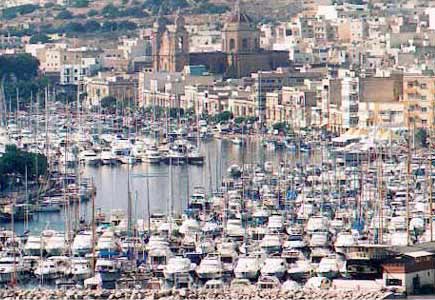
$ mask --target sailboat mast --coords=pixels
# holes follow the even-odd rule
[[[16,197],[13,198],[12,206],[11,219],[12,239],[13,251],[12,249],[13,255],[13,272],[11,280],[11,284],[13,288],[16,284],[16,263],[15,244],[15,219],[14,214],[15,216]]]
[[[384,227],[383,206],[383,175],[381,155],[383,153],[377,147],[377,151],[376,156],[377,156],[378,178],[378,187],[379,207],[379,219],[378,240],[378,244],[383,244],[383,231]]]
[[[25,228],[26,232],[28,230],[29,216],[29,209],[28,205],[29,200],[28,187],[28,172],[27,163],[25,166],[25,202],[26,206],[25,223]]]
[[[49,144],[49,121],[48,102],[48,88],[46,88],[45,91],[45,128],[46,142],[45,140],[46,146],[45,144],[46,152],[46,156],[47,160],[49,163],[49,168],[51,164],[50,163]]]
[[[92,203],[92,220],[91,224],[92,228],[92,248],[91,271],[92,276],[96,275],[95,274],[95,250],[96,240],[95,213],[95,196],[93,192],[91,197]]]
[[[428,170],[429,180],[429,212],[430,232],[430,240],[432,243],[433,239],[433,189],[432,168],[433,162],[432,141],[432,128],[433,130],[432,124],[429,131],[429,172]]]
[[[407,153],[406,170],[406,222],[407,243],[408,246],[410,243],[410,229],[409,222],[410,224],[409,216],[410,218],[409,212],[410,192],[410,184],[409,180],[411,168],[411,143],[410,145],[411,139],[411,135],[409,123],[408,121],[408,138],[407,145],[408,149]]]

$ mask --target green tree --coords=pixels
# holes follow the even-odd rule
[[[68,10],[63,10],[61,11],[57,14],[56,19],[66,20],[71,19],[73,18],[73,14]]]
[[[88,7],[89,5],[89,0],[74,0],[73,3],[73,7],[81,8]]]
[[[92,10],[89,10],[87,15],[90,17],[93,17],[98,15],[98,11],[94,9],[90,9]]]
[[[40,43],[44,44],[50,42],[50,38],[45,34],[36,34],[32,36],[30,40],[30,44],[36,44]]]
[[[218,123],[222,122],[226,122],[233,118],[233,114],[229,111],[224,111],[217,114],[212,117],[213,121]]]
[[[119,9],[112,4],[108,4],[103,8],[101,12],[103,16],[110,18],[115,18],[119,16]]]
[[[276,122],[278,123],[274,123],[272,126],[274,130],[279,130],[277,131],[282,132],[286,133],[289,129],[289,125],[285,122]]]
[[[39,62],[37,59],[28,54],[19,54],[17,55],[4,55],[0,56],[0,85],[3,85],[5,93],[6,99],[11,102],[11,106],[14,110],[16,101],[11,101],[17,97],[17,89],[19,90],[20,102],[28,102],[31,94],[35,95],[42,89],[47,86],[48,82],[46,78],[38,76]]]
[[[29,180],[35,179],[42,175],[47,173],[48,168],[48,163],[45,155],[26,152],[19,149],[14,145],[8,145],[5,152],[1,158],[0,156],[0,189],[4,189],[7,185],[8,181],[14,178],[20,177],[24,177],[27,169],[27,175]]]
[[[107,109],[112,108],[116,108],[117,103],[117,99],[115,97],[111,96],[105,96],[107,97],[103,97],[100,101],[101,107]]]
[[[427,130],[423,128],[419,128],[415,133],[415,142],[417,146],[422,147],[427,147],[428,143],[427,144],[428,135]]]

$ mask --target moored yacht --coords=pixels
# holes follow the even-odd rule
[[[223,270],[222,263],[219,256],[214,254],[210,254],[202,260],[201,261],[200,265],[196,268],[196,273],[200,279],[217,279],[222,277]]]
[[[89,232],[81,232],[75,236],[72,246],[72,251],[73,255],[78,256],[85,256],[85,255],[90,253],[92,248],[92,234]]]

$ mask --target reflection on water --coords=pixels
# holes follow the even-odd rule
[[[204,186],[208,192],[214,191],[219,184],[221,177],[225,175],[228,167],[233,164],[261,164],[265,161],[272,161],[275,167],[285,159],[290,166],[295,162],[294,157],[290,152],[270,150],[260,146],[256,140],[250,140],[244,147],[233,145],[230,141],[222,140],[214,140],[201,145],[201,150],[206,156],[206,162],[204,166],[174,166],[170,167],[164,164],[157,165],[139,164],[130,167],[126,165],[116,166],[102,166],[97,168],[89,167],[84,168],[84,176],[91,176],[97,188],[96,207],[101,209],[107,215],[113,209],[122,209],[127,211],[128,195],[128,173],[130,168],[130,188],[133,201],[133,215],[138,218],[144,218],[147,214],[147,201],[146,174],[150,174],[148,179],[150,200],[150,209],[152,213],[157,211],[167,213],[169,209],[169,203],[172,193],[174,213],[181,213],[186,206],[187,199],[195,186]],[[33,232],[37,232],[47,227],[58,230],[64,230],[65,218],[65,213],[52,213],[36,214],[27,227]],[[89,220],[90,216],[91,203],[83,203],[80,208],[81,216]],[[16,223],[15,228],[16,232],[20,233],[24,231],[25,227],[23,223]],[[170,176],[172,180],[172,186],[170,182]]]

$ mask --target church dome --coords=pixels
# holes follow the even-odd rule
[[[237,0],[233,10],[227,19],[224,25],[224,30],[252,30],[254,24],[252,18],[241,9],[240,2],[241,1]]]
[[[232,12],[230,16],[227,18],[227,22],[230,23],[251,23],[253,22],[251,17],[245,13],[243,13],[239,11],[240,12]]]
[[[181,15],[181,10],[179,9],[178,8],[175,19],[175,24],[177,28],[181,28],[185,26],[185,20],[182,14]]]
[[[159,10],[158,16],[157,16],[153,25],[155,29],[164,29],[168,23],[167,19],[163,16],[163,11],[161,7]]]

